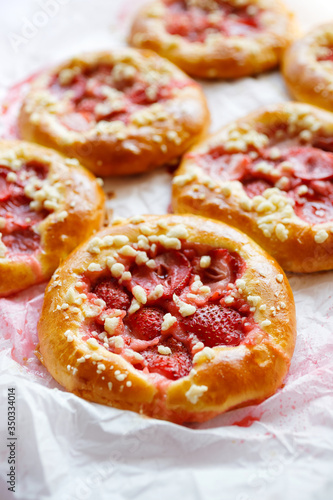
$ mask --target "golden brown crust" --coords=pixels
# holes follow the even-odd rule
[[[295,37],[297,30],[293,17],[279,0],[250,0],[246,3],[250,8],[263,10],[261,17],[263,27],[261,31],[249,36],[225,36],[215,33],[208,36],[205,42],[191,42],[182,36],[169,34],[166,30],[164,19],[167,8],[163,0],[157,0],[143,7],[134,20],[129,39],[130,43],[136,47],[150,49],[169,59],[190,75],[203,78],[237,78],[263,72],[277,66],[286,48]],[[204,6],[208,3],[213,4],[208,10],[214,13],[218,12],[215,2],[200,0],[196,4]],[[240,3],[234,0],[225,2],[237,7]]]
[[[242,185],[237,181],[224,181],[211,177],[200,168],[194,157],[206,152],[213,146],[220,145],[235,153],[246,151],[249,147],[260,153],[262,147],[271,145],[276,146],[282,141],[302,140],[304,146],[310,146],[324,136],[329,139],[333,132],[333,115],[318,108],[298,103],[286,103],[265,108],[251,114],[229,125],[193,148],[185,158],[176,173],[173,183],[173,191],[172,208],[177,213],[191,213],[213,218],[230,224],[245,232],[275,258],[285,270],[305,273],[333,269],[333,221],[311,224],[295,214],[292,200],[286,196],[285,192],[275,187],[264,192],[262,196],[256,196],[252,199],[247,195]],[[286,129],[285,136],[272,136],[272,130],[279,130],[279,126]]]
[[[286,277],[274,260],[244,234],[224,224],[200,217],[167,215],[163,216],[145,216],[142,224],[138,218],[130,219],[121,225],[105,229],[97,235],[99,239],[85,243],[66,260],[48,286],[38,329],[41,359],[54,378],[67,389],[86,399],[124,409],[133,410],[150,416],[180,423],[194,421],[203,421],[229,409],[254,401],[260,401],[273,394],[281,384],[287,372],[294,349],[296,330],[295,310],[292,293]],[[104,269],[106,258],[114,254],[103,238],[118,235],[127,236],[129,245],[137,241],[139,235],[148,234],[159,237],[163,235],[165,245],[169,245],[168,235],[173,231],[186,236],[186,242],[198,242],[237,253],[245,260],[246,268],[240,280],[236,281],[239,292],[246,301],[254,306],[254,319],[258,326],[246,341],[236,347],[207,347],[197,354],[190,374],[175,381],[137,370],[120,355],[111,352],[100,344],[89,346],[82,338],[81,328],[85,319],[85,298],[77,292],[73,293],[73,288],[92,263]],[[75,302],[67,308],[68,297]],[[97,242],[100,250],[96,253]]]
[[[74,58],[36,78],[22,106],[19,119],[19,126],[23,138],[58,150],[68,156],[77,158],[82,164],[96,174],[104,176],[137,174],[171,162],[176,159],[198,139],[205,134],[209,124],[209,113],[205,97],[199,85],[168,61],[149,51],[140,51],[132,49],[119,49],[112,52],[101,52],[82,55]],[[148,90],[154,94],[158,85],[170,85],[172,97],[147,104],[129,114],[127,126],[121,119],[93,121],[87,130],[79,132],[70,130],[61,123],[59,116],[68,116],[71,96],[58,100],[48,89],[51,81],[59,74],[65,75],[62,81],[67,83],[67,79],[85,70],[100,65],[110,65],[113,69],[114,78],[141,78],[146,82]],[[117,108],[124,98],[123,92],[115,90],[111,85],[110,106]]]
[[[331,48],[333,47],[333,23],[329,23],[318,27],[299,40],[289,47],[284,56],[282,67],[282,72],[291,94],[298,100],[322,107],[333,112],[333,64],[332,60],[325,60],[325,56],[332,56]]]
[[[26,162],[35,162],[47,166],[48,172],[37,195],[28,179],[25,192],[35,206],[36,212],[49,207],[49,214],[40,222],[33,226],[33,230],[40,235],[40,249],[29,255],[11,255],[10,250],[2,247],[4,251],[0,259],[0,296],[5,296],[24,289],[34,284],[47,280],[52,274],[61,261],[80,243],[90,236],[101,227],[104,217],[104,207],[105,197],[103,191],[92,174],[80,166],[76,160],[65,158],[51,150],[21,141],[0,141],[0,164],[4,164],[11,170],[15,164],[14,172],[20,172],[20,164],[24,166]]]

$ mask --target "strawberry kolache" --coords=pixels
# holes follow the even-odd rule
[[[237,78],[262,72],[277,66],[286,48],[294,37],[296,31],[292,15],[288,12],[283,3],[278,0],[248,0],[244,1],[234,0],[156,0],[142,7],[134,20],[129,40],[133,46],[153,50],[172,61],[189,74],[193,76],[207,78]]]
[[[0,297],[7,296],[49,279],[61,261],[82,241],[100,228],[104,218],[104,193],[93,176],[82,168],[76,160],[62,157],[52,150],[21,141],[9,141],[1,140],[0,145]]]
[[[173,64],[150,51],[141,51],[127,48],[110,51],[87,53],[73,58],[50,70],[39,73],[31,83],[31,87],[23,102],[19,116],[18,125],[22,138],[56,149],[67,156],[77,158],[82,165],[99,175],[129,175],[143,172],[174,161],[207,130],[209,123],[209,112],[204,94],[200,86]]]
[[[333,268],[333,125],[332,114],[313,106],[300,103],[284,103],[263,108],[230,124],[197,145],[185,155],[173,181],[173,211],[180,213],[192,213],[217,219],[230,224],[245,232],[275,258],[285,270],[295,272],[314,272]]]
[[[57,381],[70,391],[88,400],[180,423],[203,421],[238,405],[261,400],[274,393],[287,373],[295,342],[295,313],[291,290],[279,266],[258,246],[245,235],[229,226],[199,217],[154,216],[134,217],[121,224],[104,229],[74,251],[58,269],[47,288],[42,312],[38,327],[40,359]]]

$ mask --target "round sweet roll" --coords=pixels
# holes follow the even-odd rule
[[[285,103],[260,110],[227,126],[192,149],[185,157],[173,180],[173,210],[178,213],[192,213],[214,218],[229,223],[245,232],[250,236],[275,258],[285,270],[296,272],[314,272],[333,268],[333,115],[319,108],[299,103]]]
[[[80,166],[76,159],[66,159],[53,151],[42,147],[20,141],[0,141],[0,297],[6,296],[48,279],[63,259],[80,243],[89,237],[101,227],[104,217],[104,193],[93,175]]]
[[[48,286],[38,327],[40,358],[54,378],[68,390],[88,400],[178,423],[204,421],[232,408],[261,401],[274,393],[286,376],[293,352],[295,340],[295,313],[293,297],[287,279],[276,262],[244,234],[224,224],[200,217],[167,215],[135,217],[101,232],[78,248],[60,267]]]
[[[174,161],[199,138],[204,134],[209,124],[209,113],[204,95],[199,85],[168,61],[149,51],[140,51],[133,49],[118,49],[111,52],[89,53],[72,59],[59,66],[41,74],[35,79],[20,111],[19,126],[23,138],[56,149],[68,156],[75,157],[86,167],[99,176],[126,175],[140,173]]]
[[[298,100],[322,107],[333,112],[333,22],[321,26],[312,31],[302,38],[296,41],[287,51],[284,58],[282,68],[284,78],[291,93]]]
[[[237,78],[262,72],[278,66],[285,49],[295,37],[297,30],[292,16],[279,0],[157,0],[143,7],[134,20],[129,40],[133,46],[154,50],[176,64],[190,75],[205,78]]]

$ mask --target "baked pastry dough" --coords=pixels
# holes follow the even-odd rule
[[[295,37],[296,29],[293,18],[280,0],[157,0],[143,7],[134,20],[129,40],[133,46],[154,50],[170,60],[192,76],[208,78],[235,78],[260,73],[277,66],[285,49]]]
[[[282,68],[284,78],[291,93],[296,99],[333,111],[333,23],[329,23],[321,26],[312,31],[302,38],[296,41],[287,51],[284,58]]]
[[[104,217],[104,193],[92,175],[80,166],[76,159],[66,159],[50,149],[19,141],[0,141],[0,297],[6,296],[48,279],[62,260],[80,243],[100,228]]]
[[[83,165],[98,175],[124,175],[140,173],[174,161],[207,130],[209,122],[209,113],[204,95],[199,85],[168,61],[149,51],[139,51],[132,49],[118,49],[111,52],[91,53],[76,57],[53,69],[42,74],[35,79],[21,109],[19,120],[19,127],[23,138],[58,150],[68,156],[77,158]]]
[[[277,259],[285,270],[297,272],[312,272],[333,268],[333,115],[319,108],[299,103],[285,103],[260,110],[227,126],[192,149],[185,157],[173,181],[173,210],[178,213],[192,213],[214,218],[229,223],[245,232]]]
[[[47,288],[42,312],[38,327],[40,359],[56,380],[68,390],[86,399],[118,408],[136,411],[152,417],[178,422],[203,421],[232,408],[261,401],[274,393],[287,373],[295,342],[295,311],[292,293],[286,277],[274,260],[244,234],[224,224],[199,217],[166,215],[135,217],[118,226],[109,227],[81,246],[60,266]]]

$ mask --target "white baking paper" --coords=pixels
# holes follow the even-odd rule
[[[44,284],[34,287],[13,298],[0,299],[0,434],[0,500],[15,498],[22,500],[116,500],[120,499],[151,500],[192,500],[215,499],[250,500],[331,500],[333,496],[333,272],[310,275],[289,275],[297,307],[298,333],[296,349],[284,387],[262,404],[227,413],[204,424],[184,427],[87,402],[61,389],[37,360],[33,352],[37,342],[36,325],[43,298]],[[1,45],[0,98],[4,96],[9,86],[38,70],[83,50],[105,49],[124,44],[131,15],[144,0],[18,0],[10,2],[1,1],[0,8]],[[229,83],[203,83],[212,114],[212,130],[260,106],[287,100],[288,96],[280,75],[275,72],[254,78],[248,78]],[[110,197],[109,206],[117,217],[143,213],[166,213],[170,200],[170,174],[162,168],[153,173],[124,180],[118,179],[107,182],[105,188],[116,196]],[[295,11],[304,30],[333,18],[332,0],[286,0],[287,4]],[[9,388],[16,389],[16,493],[8,492],[8,462],[7,397]]]

